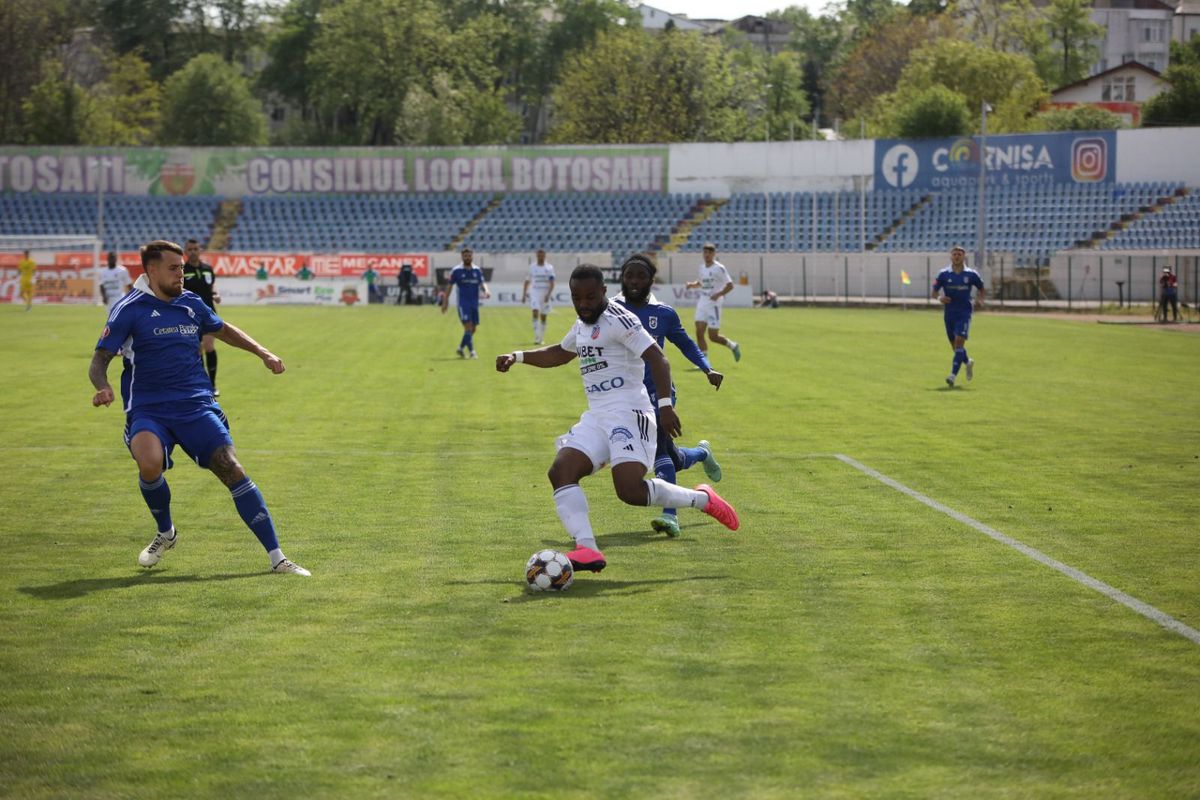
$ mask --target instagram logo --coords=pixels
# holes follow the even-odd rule
[[[1107,144],[1105,140],[1096,138],[1084,138],[1075,140],[1072,147],[1072,177],[1077,182],[1095,182],[1104,180],[1106,176],[1107,164]]]

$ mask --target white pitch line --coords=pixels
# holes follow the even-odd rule
[[[1200,632],[1152,606],[1051,557],[968,516],[946,506],[843,454],[834,454],[836,458],[869,476],[933,509],[939,511],[1036,561],[1057,571],[1077,582],[1127,607],[1157,624],[1200,645]]]

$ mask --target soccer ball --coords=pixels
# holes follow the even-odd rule
[[[535,553],[528,559],[525,575],[529,588],[534,591],[564,591],[572,584],[574,576],[571,562],[565,555],[558,551],[546,549]]]

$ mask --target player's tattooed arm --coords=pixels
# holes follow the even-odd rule
[[[281,359],[261,345],[244,332],[226,321],[217,332],[213,334],[216,338],[229,345],[255,354],[263,361],[264,365],[274,373],[279,374],[285,371],[285,367]]]
[[[114,394],[107,377],[108,363],[117,355],[99,347],[94,352],[93,358],[89,367],[89,377],[96,391],[92,399],[93,406],[109,405],[113,402]]]

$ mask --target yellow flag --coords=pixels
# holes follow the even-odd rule
[[[902,284],[905,285],[911,285],[911,280],[909,274],[905,271],[901,271],[900,275]]]

